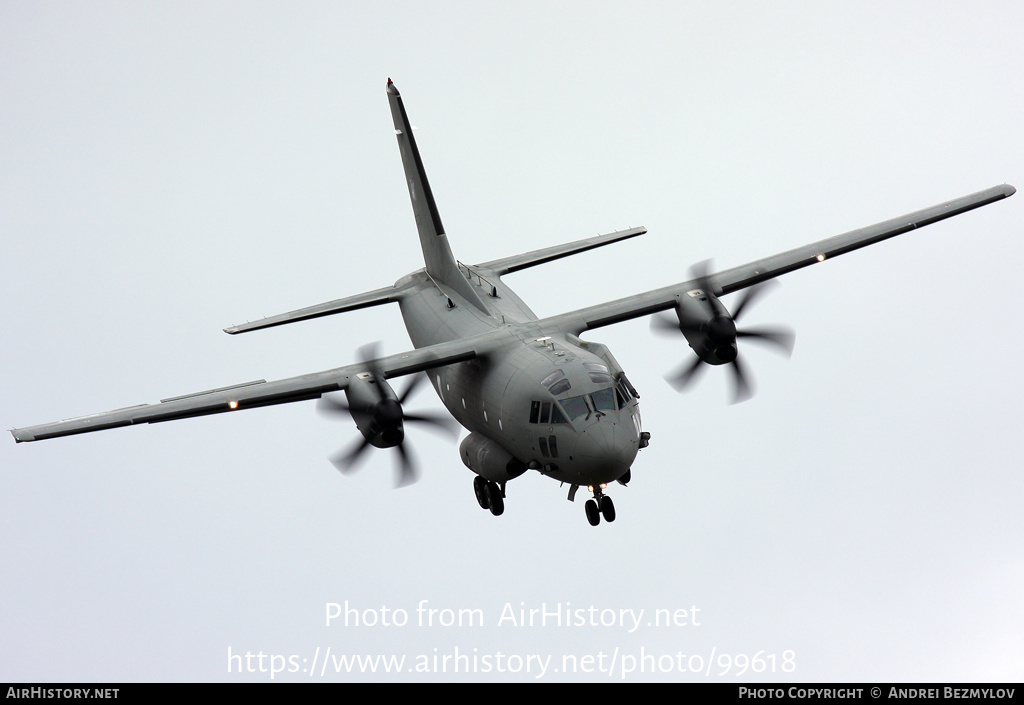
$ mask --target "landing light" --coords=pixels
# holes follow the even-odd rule
[[[233,410],[238,408],[238,401],[232,400],[233,401],[229,401],[228,406],[229,404],[229,408]]]
[[[826,257],[824,253],[820,254],[819,253],[816,257],[817,261],[820,262],[825,261]]]

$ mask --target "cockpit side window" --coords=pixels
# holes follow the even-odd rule
[[[615,389],[618,399],[618,408],[621,409],[629,403],[631,399],[639,399],[639,396],[626,377],[624,373],[619,373],[618,380]]]
[[[559,407],[558,403],[548,402],[532,401],[529,420],[530,424],[564,424],[568,423],[565,417]]]

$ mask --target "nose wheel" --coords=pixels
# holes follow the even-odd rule
[[[614,505],[610,497],[604,495],[601,489],[597,488],[594,492],[594,498],[585,502],[585,510],[588,521],[593,526],[599,525],[602,517],[608,522],[614,521],[616,517]]]

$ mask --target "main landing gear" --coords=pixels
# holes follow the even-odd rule
[[[502,514],[504,510],[505,483],[499,484],[495,482],[486,480],[482,477],[478,476],[474,478],[474,489],[477,501],[481,508],[490,510],[493,515],[498,516]]]
[[[616,516],[614,505],[610,497],[604,495],[601,487],[594,488],[594,498],[585,502],[585,509],[588,521],[593,527],[599,524],[602,517],[608,522],[614,521]]]

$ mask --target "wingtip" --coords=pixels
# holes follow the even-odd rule
[[[387,81],[386,90],[388,94],[396,96],[400,95],[391,78],[389,77]]]
[[[1014,195],[1016,191],[1015,187],[1009,184],[1004,184],[1004,192],[1007,197]]]

